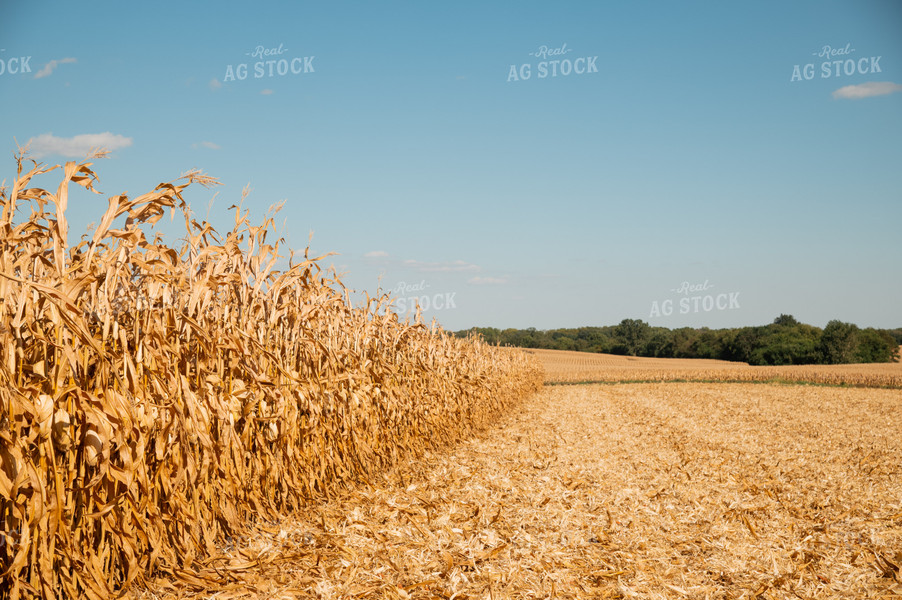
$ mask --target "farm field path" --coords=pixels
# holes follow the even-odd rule
[[[902,391],[765,384],[645,383],[641,384],[548,386],[479,436],[445,452],[429,454],[375,481],[314,507],[305,519],[290,518],[273,524],[270,532],[228,548],[212,579],[199,580],[193,591],[161,581],[146,597],[169,596],[291,598],[296,597],[489,598],[899,598],[902,589]]]

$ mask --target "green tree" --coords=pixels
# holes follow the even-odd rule
[[[709,359],[718,358],[720,353],[717,336],[714,332],[707,328],[698,329],[697,335],[693,339],[690,346],[693,358],[704,358]]]
[[[698,331],[692,328],[686,327],[673,330],[673,346],[674,344],[673,356],[677,358],[690,358],[694,357],[694,339],[698,336]]]
[[[762,333],[762,328],[758,327],[743,327],[743,328],[731,330],[725,337],[721,359],[743,362],[749,362],[753,351],[759,346]]]
[[[791,315],[782,314],[774,320],[773,324],[780,326],[796,326],[800,323]]]
[[[646,342],[642,352],[643,356],[665,358],[669,358],[673,357],[674,347],[673,335],[671,331],[662,327],[658,327],[653,329]]]
[[[799,323],[792,325],[787,322],[782,324],[776,323],[766,327],[757,347],[752,352],[749,360],[749,364],[760,365],[810,364],[819,362],[820,355],[818,351],[818,346],[822,333],[820,329],[812,326]]]
[[[893,337],[889,332],[876,330],[872,328],[868,328],[860,331],[857,337],[857,344],[853,356],[855,362],[865,363],[874,362],[889,362],[894,361],[898,353],[898,347]]]
[[[615,329],[615,336],[620,345],[625,349],[627,354],[636,356],[641,348],[642,348],[650,330],[650,326],[642,320],[624,319]]]
[[[824,329],[819,342],[818,349],[822,362],[829,364],[839,364],[850,363],[855,360],[855,352],[858,345],[858,337],[859,331],[856,325],[835,320],[831,320]]]

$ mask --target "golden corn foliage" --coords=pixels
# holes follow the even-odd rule
[[[236,208],[234,229],[222,238],[209,224],[193,220],[181,194],[190,183],[208,185],[216,181],[195,171],[139,197],[114,196],[91,237],[69,248],[66,209],[70,182],[92,190],[96,179],[90,162],[66,164],[56,193],[29,186],[33,178],[61,168],[35,164],[27,171],[20,154],[13,188],[0,192],[0,502],[0,598],[107,597],[152,573],[190,580],[192,570],[215,551],[219,540],[240,534],[258,520],[275,519],[421,451],[463,438],[511,403],[540,388],[542,375],[537,362],[523,354],[452,337],[435,327],[399,322],[388,297],[368,298],[365,306],[355,308],[339,279],[326,277],[315,259],[291,260],[284,271],[276,271],[280,243],[266,241],[274,228],[270,217],[256,227]],[[167,208],[184,215],[186,236],[178,249],[145,236]]]

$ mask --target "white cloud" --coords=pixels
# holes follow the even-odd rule
[[[404,261],[404,266],[424,272],[450,272],[473,271],[479,271],[482,269],[477,265],[460,260],[445,262],[425,262],[409,259]]]
[[[50,133],[43,134],[28,140],[28,144],[31,154],[36,157],[51,155],[78,158],[86,156],[92,149],[101,148],[111,151],[131,146],[132,138],[127,137],[109,132],[94,134],[82,134],[67,138],[54,136]]]
[[[831,96],[835,99],[860,99],[877,96],[886,95],[896,92],[902,91],[902,85],[889,82],[869,82],[861,84],[845,86],[833,92]]]
[[[212,91],[216,91],[222,88],[223,84],[218,80],[214,78],[212,79],[211,79],[209,83],[209,87]]]
[[[192,148],[196,149],[201,147],[214,150],[219,150],[221,147],[217,144],[207,141],[203,141],[199,143],[193,143]]]
[[[390,256],[387,252],[381,250],[376,250],[378,251],[373,251],[365,253],[363,257],[370,258],[381,258]]]
[[[259,93],[262,95],[271,95],[275,92],[271,89],[270,89],[266,88],[268,89],[264,89]]]
[[[474,277],[470,279],[469,278],[468,283],[476,285],[496,285],[507,284],[508,280],[505,278],[483,277]]]
[[[51,75],[58,65],[63,64],[76,63],[77,59],[72,57],[69,57],[58,60],[51,60],[35,74],[34,78],[36,79],[45,77]]]

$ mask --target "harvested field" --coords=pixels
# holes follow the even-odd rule
[[[651,358],[540,349],[525,350],[540,359],[545,367],[546,383],[603,382],[629,381],[634,382],[673,381],[791,382],[868,387],[902,388],[902,362],[886,363],[828,365],[757,366],[720,360]]]
[[[548,386],[490,430],[447,453],[429,453],[371,484],[321,505],[304,519],[273,523],[272,531],[224,550],[218,562],[209,564],[209,577],[192,587],[161,580],[138,596],[148,598],[177,596],[287,598],[299,597],[440,598],[898,598],[902,593],[902,431],[900,391],[776,385],[690,383]]]

